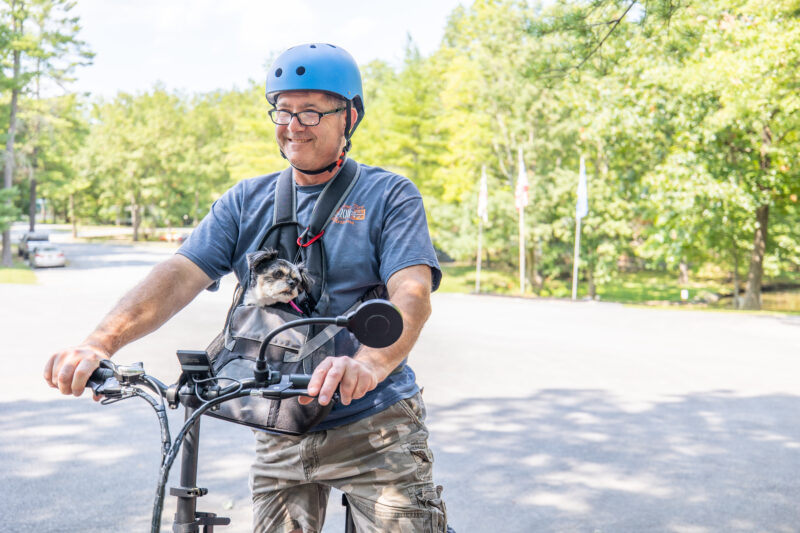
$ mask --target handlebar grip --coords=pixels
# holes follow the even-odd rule
[[[93,385],[99,385],[103,384],[106,380],[114,376],[113,370],[108,368],[100,367],[95,369],[89,378],[86,385],[87,389]]]
[[[91,374],[86,384],[86,388],[91,388],[95,395],[112,397],[119,392],[119,384],[114,380],[108,381],[112,378],[114,378],[114,373],[112,369],[105,367],[99,367]]]

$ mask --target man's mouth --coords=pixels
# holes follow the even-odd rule
[[[313,141],[310,139],[299,139],[291,138],[290,137],[289,142],[294,143],[307,143]]]

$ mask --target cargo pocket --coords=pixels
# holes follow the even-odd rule
[[[423,427],[426,416],[426,409],[419,393],[415,394],[417,395],[399,401],[397,404],[418,426]]]
[[[447,533],[447,518],[446,507],[441,495],[443,488],[441,485],[434,487],[431,483],[421,488],[417,495],[420,506],[426,510],[429,516],[429,523],[426,530],[432,533]]]
[[[417,465],[416,475],[418,481],[432,484],[432,467],[434,458],[432,452],[429,448],[426,441],[415,441],[409,443],[408,447],[409,452],[414,459]]]

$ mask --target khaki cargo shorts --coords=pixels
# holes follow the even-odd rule
[[[256,459],[251,469],[250,482],[253,497],[254,533],[288,533],[300,527],[304,533],[318,533],[322,528],[331,486],[338,489],[348,496],[357,532],[437,533],[446,531],[446,511],[441,495],[442,488],[434,486],[432,480],[433,456],[427,445],[428,432],[424,424],[425,408],[421,396],[417,394],[367,418],[339,427],[302,436],[277,435],[256,431]]]

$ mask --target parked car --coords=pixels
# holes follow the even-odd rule
[[[47,233],[37,232],[26,232],[21,238],[18,247],[18,253],[23,259],[27,260],[29,255],[29,251],[33,246],[48,243],[49,241],[49,236]]]
[[[62,250],[55,246],[50,244],[37,244],[30,249],[28,259],[30,266],[34,268],[43,267],[64,267],[66,264],[65,256]]]
[[[191,232],[183,231],[174,231],[170,232],[166,232],[159,235],[159,241],[172,242],[183,243],[189,236]]]

